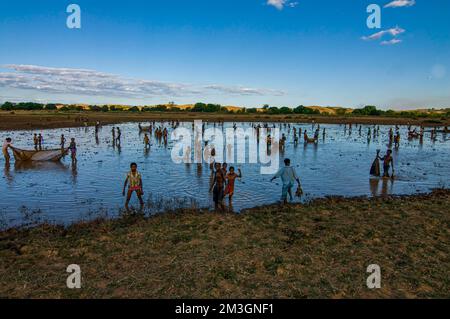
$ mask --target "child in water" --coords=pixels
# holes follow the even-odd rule
[[[137,170],[137,164],[135,163],[131,163],[130,166],[130,172],[128,172],[124,185],[123,190],[123,196],[125,196],[125,190],[128,183],[128,189],[127,196],[125,204],[125,207],[128,211],[129,209],[128,205],[131,198],[133,192],[136,192],[136,194],[139,200],[140,204],[140,209],[142,210],[144,206],[144,202],[142,198],[143,193],[144,195],[143,189],[143,185],[141,175]]]
[[[75,140],[75,138],[71,138],[71,141],[69,145],[69,149],[71,153],[71,156],[72,162],[76,162],[77,161],[76,154],[77,148]]]
[[[241,178],[242,176],[241,170],[238,167],[238,170],[239,174],[236,174],[234,170],[234,167],[231,166],[229,170],[229,172],[226,176],[227,184],[225,191],[225,195],[227,195],[229,196],[229,200],[231,203],[234,192],[234,187],[236,178]]]
[[[141,175],[137,170],[137,164],[135,163],[131,163],[130,166],[130,170],[128,173],[123,186],[123,190],[122,193],[124,197],[125,195],[125,188],[128,186],[127,200],[125,202],[125,206],[126,210],[129,210],[128,205],[129,201],[130,203],[131,196],[135,191],[139,201],[139,202],[141,206],[141,211],[144,207],[144,202],[142,199],[142,195],[144,195],[144,191],[142,183],[142,179]]]

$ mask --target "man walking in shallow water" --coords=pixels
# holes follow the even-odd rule
[[[293,187],[296,180],[300,188],[300,181],[296,173],[294,168],[290,166],[290,159],[286,158],[284,161],[285,165],[284,167],[280,168],[278,172],[272,177],[271,182],[280,176],[283,184],[282,189],[282,194],[281,199],[284,204],[287,204],[287,196],[289,193],[290,200],[293,201],[292,188]]]

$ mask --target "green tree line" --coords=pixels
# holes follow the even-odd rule
[[[189,108],[181,109],[174,104],[139,107],[135,106],[128,108],[117,105],[88,105],[87,111],[100,112],[185,112],[208,113],[254,114],[283,115],[295,114],[312,115],[330,115],[326,112],[321,112],[317,109],[315,109],[301,105],[294,108],[284,106],[280,107],[264,105],[260,108],[243,108],[236,110],[230,110],[218,104],[205,103],[199,102]],[[407,111],[381,110],[375,106],[369,105],[361,108],[358,108],[349,113],[344,109],[336,108],[336,114],[342,116],[374,116],[397,117],[409,117],[413,118],[422,117],[450,117],[450,108],[445,109],[441,112]],[[73,111],[80,112],[87,110],[80,105],[67,105],[57,108],[57,104],[52,103],[46,104],[30,102],[21,102],[19,103],[5,102],[0,107],[3,111],[26,110],[38,110],[63,111],[61,112]],[[434,111],[434,109],[429,110]]]

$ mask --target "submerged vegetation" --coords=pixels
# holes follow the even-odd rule
[[[305,205],[271,206],[250,209],[241,214],[218,214],[198,209],[182,209],[174,213],[147,217],[142,215],[126,214],[115,220],[103,219],[79,223],[66,227],[45,224],[30,228],[15,228],[0,232],[0,297],[37,298],[212,298],[386,298],[450,298],[450,280],[448,274],[448,262],[450,237],[449,190],[438,190],[426,195],[376,198],[358,198],[348,199],[333,197],[313,201]],[[77,263],[81,268],[82,288],[73,290],[66,287],[66,266]],[[377,263],[381,268],[381,289],[367,289],[367,266]]]

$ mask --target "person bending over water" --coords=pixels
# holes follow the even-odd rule
[[[229,173],[226,175],[227,185],[225,189],[225,196],[227,195],[229,196],[229,200],[231,203],[234,193],[234,187],[236,178],[241,178],[242,176],[241,170],[238,167],[238,174],[235,173],[234,168],[232,165],[229,170]]]
[[[290,159],[286,158],[284,161],[285,165],[284,167],[280,168],[278,172],[272,177],[271,182],[276,179],[276,178],[281,177],[282,183],[283,183],[281,200],[282,200],[284,204],[287,204],[287,195],[289,194],[291,202],[293,200],[292,191],[292,187],[294,186],[294,182],[297,181],[299,188],[301,187],[300,181],[298,177],[294,168],[290,166]]]
[[[143,185],[141,175],[137,170],[137,163],[130,163],[130,171],[127,175],[124,183],[123,192],[122,192],[125,197],[125,190],[128,183],[128,190],[125,205],[126,210],[129,211],[129,202],[133,193],[135,191],[140,203],[140,209],[142,210],[144,206],[144,202],[142,198],[143,193]]]

